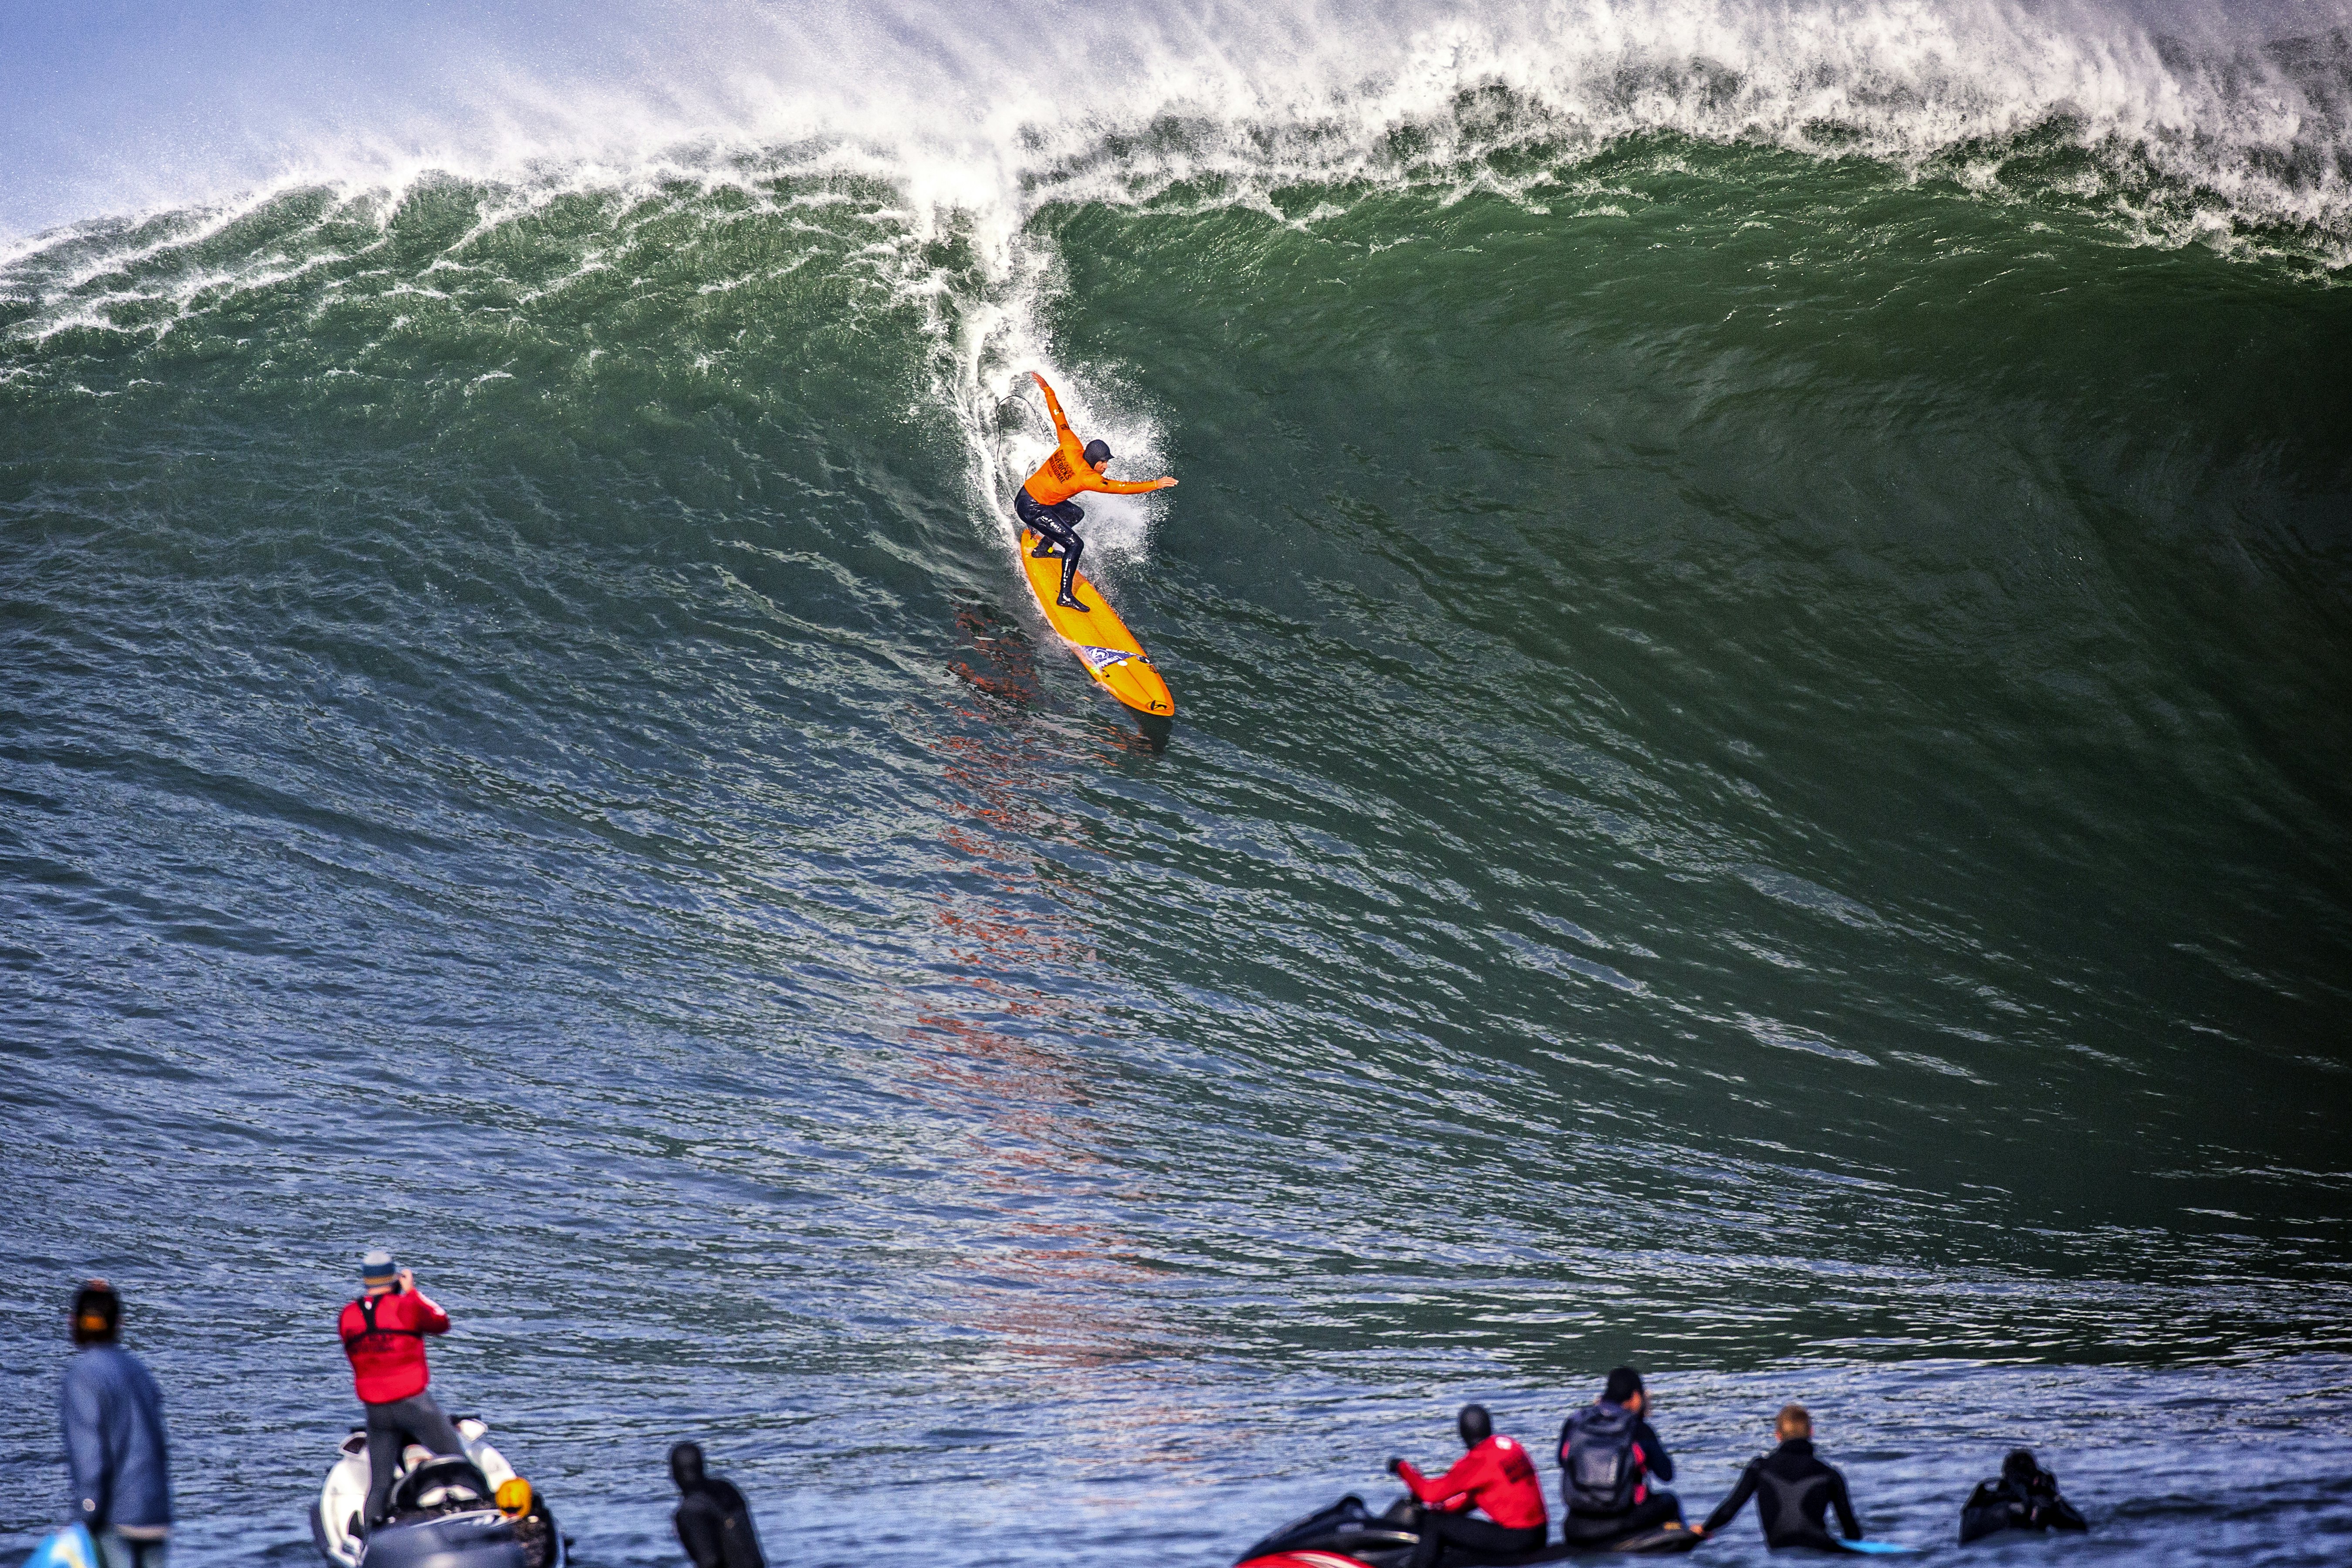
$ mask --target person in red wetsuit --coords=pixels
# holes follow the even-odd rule
[[[363,1296],[343,1306],[338,1329],[352,1370],[356,1393],[365,1406],[370,1481],[362,1528],[372,1530],[383,1521],[404,1448],[413,1440],[438,1455],[464,1454],[462,1438],[429,1392],[424,1338],[446,1332],[450,1326],[448,1313],[416,1289],[413,1271],[396,1267],[390,1254],[380,1249],[368,1252],[362,1261]]]
[[[1490,1415],[1483,1405],[1466,1405],[1458,1415],[1458,1429],[1467,1453],[1441,1478],[1426,1478],[1402,1458],[1391,1458],[1388,1468],[1406,1484],[1423,1506],[1410,1568],[1434,1568],[1448,1545],[1487,1555],[1507,1555],[1539,1550],[1545,1543],[1549,1521],[1540,1481],[1526,1449],[1512,1438],[1493,1433]],[[1484,1521],[1467,1515],[1474,1507],[1486,1513]]]

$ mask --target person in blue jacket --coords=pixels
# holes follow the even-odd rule
[[[60,1397],[62,1426],[78,1521],[88,1528],[105,1568],[164,1568],[172,1511],[166,1436],[159,1386],[142,1361],[118,1345],[121,1308],[119,1293],[102,1279],[82,1285],[71,1306],[72,1338],[80,1350],[67,1363]]]

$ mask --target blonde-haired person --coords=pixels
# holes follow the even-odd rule
[[[1759,1521],[1769,1546],[1834,1547],[1824,1521],[1833,1506],[1844,1538],[1856,1541],[1863,1537],[1843,1474],[1813,1455],[1811,1417],[1804,1407],[1792,1402],[1780,1409],[1774,1424],[1778,1447],[1748,1463],[1737,1487],[1696,1530],[1701,1537],[1719,1530],[1735,1517],[1752,1494],[1756,1498]]]

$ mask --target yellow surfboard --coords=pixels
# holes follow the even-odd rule
[[[1095,585],[1081,573],[1075,577],[1071,594],[1088,608],[1078,612],[1056,604],[1063,563],[1058,556],[1041,560],[1033,554],[1041,536],[1025,528],[1021,536],[1022,560],[1032,591],[1053,628],[1069,644],[1097,682],[1129,708],[1145,716],[1171,720],[1174,711],[1171,692],[1135,637]]]

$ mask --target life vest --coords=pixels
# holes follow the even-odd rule
[[[1564,1500],[1571,1511],[1591,1514],[1616,1514],[1634,1507],[1644,1469],[1633,1455],[1639,1416],[1621,1405],[1599,1402],[1578,1412],[1569,1422],[1560,1445]]]
[[[424,1391],[430,1382],[424,1341],[437,1318],[440,1328],[446,1328],[446,1317],[414,1293],[362,1298],[345,1306],[339,1325],[342,1343],[352,1368],[356,1393],[363,1403],[381,1404],[404,1399]]]

